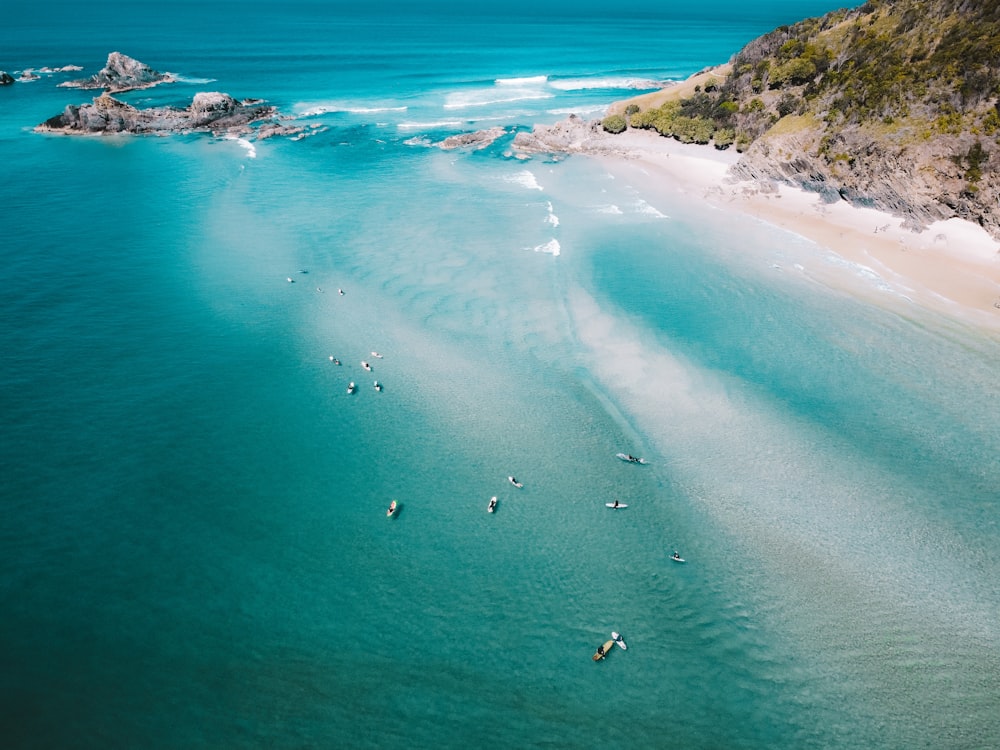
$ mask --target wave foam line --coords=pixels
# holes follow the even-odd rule
[[[542,85],[548,83],[548,76],[544,75],[537,75],[537,76],[502,78],[495,79],[494,83],[499,86],[513,86],[536,85]]]
[[[527,170],[523,170],[515,174],[504,177],[505,181],[520,185],[528,189],[542,190],[543,189],[539,184],[534,174]]]
[[[231,140],[236,141],[237,144],[247,152],[248,158],[255,159],[257,156],[257,152],[253,143],[246,139],[241,137],[230,135],[224,136],[225,140]]]
[[[650,215],[659,218],[669,218],[668,216],[649,204],[643,200],[639,200],[636,204],[636,210],[638,213]]]
[[[336,103],[332,104],[323,104],[310,106],[300,111],[299,117],[309,117],[332,113],[367,114],[371,114],[387,112],[403,112],[407,111],[407,106],[379,107],[367,107]]]
[[[584,116],[598,114],[602,114],[606,112],[611,103],[610,101],[603,104],[598,104],[587,107],[579,107],[550,109],[546,111],[547,114],[559,117],[563,117],[574,114]]]
[[[414,121],[401,122],[397,124],[397,128],[406,130],[411,129],[431,129],[449,127],[459,127],[464,123],[460,120],[443,120],[441,121],[418,122]]]
[[[467,99],[460,101],[454,101],[459,98],[456,94],[448,98],[453,100],[449,101],[443,105],[445,109],[458,109],[487,106],[499,104],[507,104],[520,101],[524,101],[546,99],[554,98],[554,94],[538,91],[532,91],[530,92],[521,92],[517,95],[504,97],[496,97],[479,100]]]
[[[603,77],[601,78],[590,78],[566,79],[548,82],[551,87],[563,91],[571,91],[595,89],[660,89],[671,85],[674,81],[667,81],[628,77]]]

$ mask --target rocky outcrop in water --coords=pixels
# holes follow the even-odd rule
[[[513,152],[522,154],[545,153],[582,153],[592,151],[596,141],[607,141],[599,121],[588,121],[572,113],[567,119],[551,125],[536,125],[530,133],[520,132],[515,136],[512,146]]]
[[[0,71],[0,85],[9,85],[14,84],[15,80],[10,74],[5,71]]]
[[[477,150],[485,148],[489,146],[507,133],[506,129],[498,126],[489,129],[468,133],[451,136],[443,140],[436,144],[440,148],[446,150],[451,150],[466,147],[472,147]]]
[[[163,83],[175,82],[177,78],[174,74],[155,71],[149,66],[119,52],[111,52],[108,57],[105,67],[96,74],[88,78],[59,83],[60,87],[87,89],[103,89],[108,93],[119,93],[136,89],[148,88]]]
[[[92,103],[79,106],[70,105],[60,114],[37,126],[35,131],[74,134],[108,134],[121,133],[144,134],[165,134],[200,131],[231,135],[247,134],[252,131],[251,124],[275,118],[277,109],[258,100],[237,101],[227,94],[216,92],[197,93],[188,108],[169,107],[138,109],[107,94],[95,98]],[[272,122],[267,135],[299,133],[303,128],[284,126]]]

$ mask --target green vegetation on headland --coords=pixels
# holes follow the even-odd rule
[[[615,106],[602,123],[607,132],[623,132],[627,127],[648,129],[684,142],[735,148],[744,154],[736,170],[745,176],[783,180],[905,215],[914,226],[953,215],[973,220],[1000,237],[1000,196],[996,176],[1000,162],[1000,4],[997,0],[871,0],[862,6],[783,26],[747,44],[723,69],[701,73],[696,84],[666,89],[660,97],[638,97]]]

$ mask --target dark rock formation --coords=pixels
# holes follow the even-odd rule
[[[37,126],[36,131],[75,134],[131,133],[136,134],[164,134],[197,131],[230,134],[246,134],[252,131],[250,124],[276,116],[276,109],[257,100],[237,101],[227,94],[215,92],[203,92],[196,94],[190,106],[184,109],[171,107],[138,109],[105,94],[95,98],[92,103],[79,106],[70,105],[60,114]],[[302,129],[284,127],[282,132],[286,134],[297,133]],[[272,127],[268,135],[276,134]]]
[[[136,89],[148,88],[161,83],[175,82],[177,78],[174,74],[157,72],[147,65],[118,52],[113,52],[109,54],[105,68],[89,78],[59,83],[61,87],[88,89],[103,89],[108,93],[119,93]]]
[[[0,85],[9,85],[14,84],[15,80],[10,74],[5,71],[0,71]]]
[[[499,126],[488,129],[477,131],[473,133],[466,133],[448,137],[436,144],[442,149],[449,150],[465,147],[473,147],[477,150],[482,149],[487,147],[506,134],[507,132],[504,128]]]

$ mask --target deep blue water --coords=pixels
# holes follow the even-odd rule
[[[425,747],[978,748],[1000,745],[1000,590],[998,344],[995,335],[915,309],[877,308],[774,267],[828,263],[825,251],[775,229],[643,189],[586,158],[515,160],[506,151],[514,131],[576,112],[595,118],[611,103],[725,60],[754,35],[835,6],[800,2],[687,6],[524,3],[461,9],[404,2],[359,6],[321,3],[180,3],[154,8],[60,3],[9,8],[0,38],[0,69],[83,66],[0,89],[1,257],[7,280],[0,326],[0,508],[0,736],[8,747]],[[33,134],[32,126],[91,95],[55,84],[96,72],[113,49],[184,77],[181,83],[122,95],[132,104],[183,104],[201,89],[267,99],[316,134],[246,144],[199,135],[165,138],[67,138]],[[511,133],[484,151],[444,151],[432,145],[447,135],[500,124]],[[597,665],[589,658],[614,628],[630,643]],[[647,467],[618,462],[619,450],[646,456]],[[402,503],[397,519],[383,513],[392,498]]]

